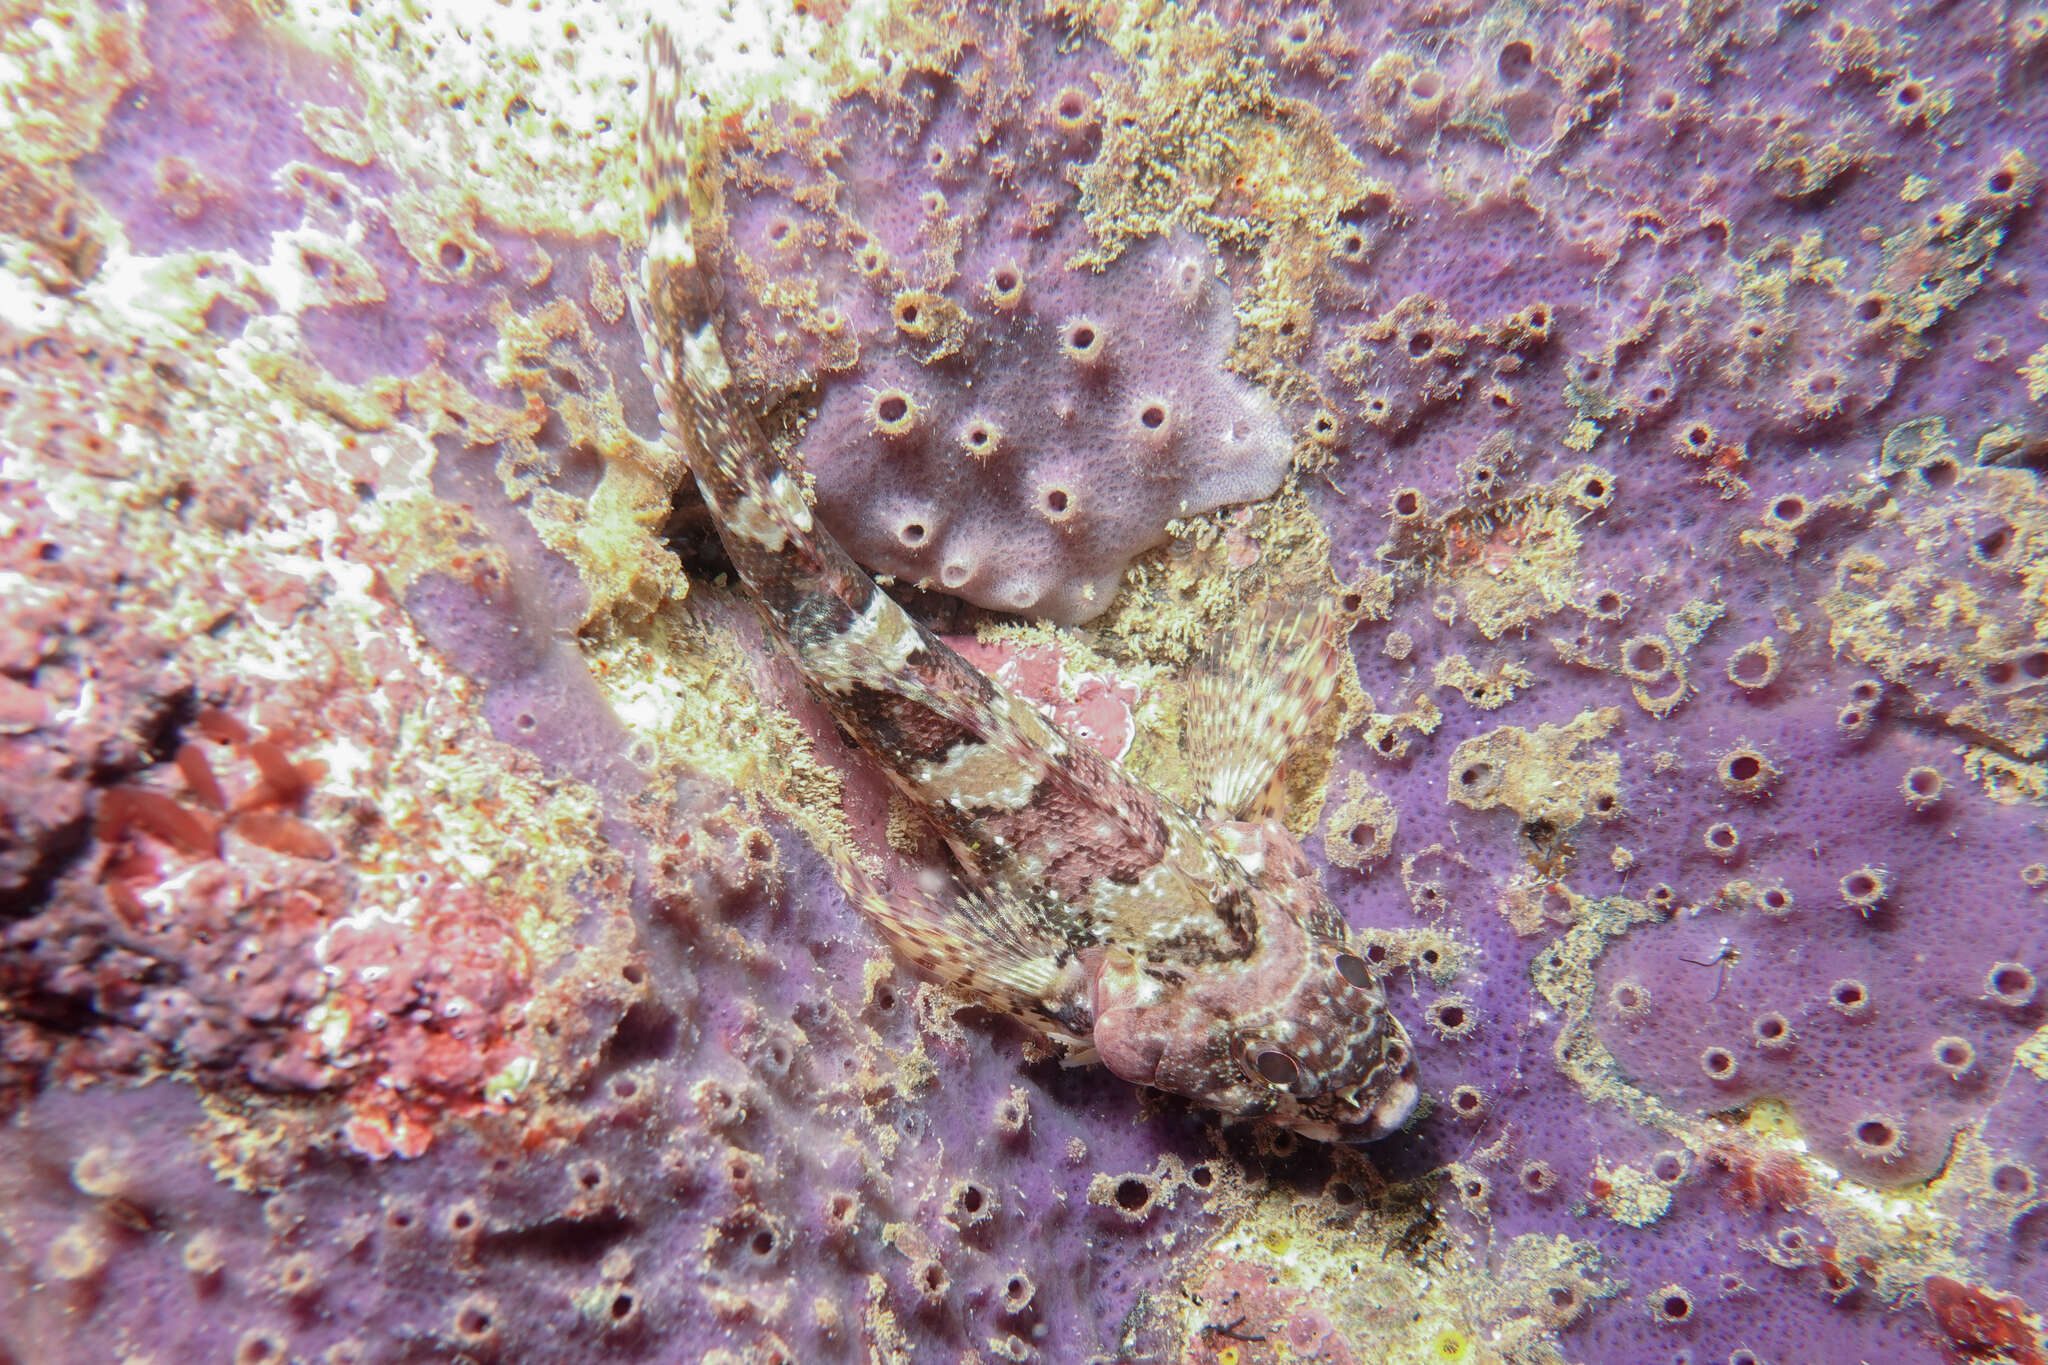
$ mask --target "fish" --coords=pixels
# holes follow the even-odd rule
[[[718,184],[706,169],[720,129],[695,102],[682,43],[657,20],[647,38],[648,99],[639,147],[647,226],[645,336],[671,439],[682,448],[733,567],[776,642],[846,734],[939,835],[951,857],[950,877],[873,874],[846,847],[825,850],[848,896],[918,972],[1037,1032],[1071,1065],[1101,1064],[1121,1079],[1180,1097],[1230,1118],[1270,1122],[1321,1142],[1371,1142],[1403,1127],[1420,1101],[1415,1046],[1285,822],[1287,761],[1312,733],[1341,680],[1341,639],[1326,598],[1274,593],[1192,668],[1182,746],[1201,788],[1186,804],[1167,797],[1068,733],[959,655],[882,590],[823,526],[746,401],[723,352],[721,287],[693,227],[719,211]]]

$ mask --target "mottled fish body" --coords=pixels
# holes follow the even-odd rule
[[[1406,1121],[1418,1098],[1411,1043],[1293,838],[1279,822],[1282,764],[1335,693],[1341,657],[1327,609],[1262,612],[1256,629],[1204,661],[1192,685],[1186,747],[1207,784],[1198,812],[1167,799],[1068,734],[959,656],[888,597],[824,528],[736,390],[719,341],[720,306],[710,269],[701,269],[691,224],[717,203],[695,139],[717,136],[687,106],[688,76],[673,38],[658,25],[649,40],[650,104],[642,138],[650,236],[646,261],[652,356],[674,426],[732,562],[777,639],[842,727],[941,834],[957,863],[953,894],[885,888],[841,849],[834,860],[851,896],[919,969],[1038,1029],[1076,1061],[1099,1060],[1119,1075],[1237,1116],[1264,1116],[1324,1140],[1377,1138]]]

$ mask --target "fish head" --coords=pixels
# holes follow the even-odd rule
[[[1413,1113],[1421,1096],[1412,1039],[1387,1004],[1383,986],[1347,939],[1311,939],[1292,984],[1267,1009],[1241,1016],[1231,1036],[1231,1055],[1243,1079],[1237,1089],[1253,1098],[1251,1109],[1268,1113],[1273,1122],[1325,1142],[1367,1142],[1401,1129]]]
[[[1321,1141],[1368,1142],[1399,1129],[1413,1113],[1420,1096],[1413,1042],[1387,1004],[1385,990],[1305,863],[1274,858],[1233,889],[1249,927],[1250,951],[1209,961],[1181,954],[1168,958],[1125,947],[1102,952],[1093,964],[1094,1042],[1099,1058],[1123,1078],[1187,1097],[1226,1114],[1266,1119]]]

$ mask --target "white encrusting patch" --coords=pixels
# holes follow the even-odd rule
[[[1022,763],[994,745],[970,742],[958,747],[942,760],[917,764],[908,774],[933,802],[944,802],[961,809],[1021,810],[1029,804],[1043,770],[1036,765]]]
[[[823,641],[800,643],[801,665],[818,685],[834,692],[845,693],[862,684],[885,690],[899,691],[909,657],[921,644],[913,623],[897,604],[877,589],[864,613],[855,617],[844,631]]]

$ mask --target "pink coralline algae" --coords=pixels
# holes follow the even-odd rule
[[[716,547],[645,372],[632,137],[642,103],[638,21],[576,4],[453,18],[416,5],[20,2],[0,13],[0,1361],[1427,1361],[1557,1365],[2040,1362],[2048,1349],[2048,285],[2040,219],[2048,12],[2038,6],[1245,6],[797,6],[779,30],[696,25],[715,159],[699,187],[736,376],[833,530],[929,624],[1149,783],[1173,792],[1192,660],[1258,595],[1326,596],[1350,631],[1344,719],[1286,770],[1305,845],[1415,1041],[1427,1097],[1408,1130],[1356,1151],[1214,1117],[1035,1054],[1020,1034],[914,979],[848,905],[821,848],[918,877],[938,852],[766,646]]]

